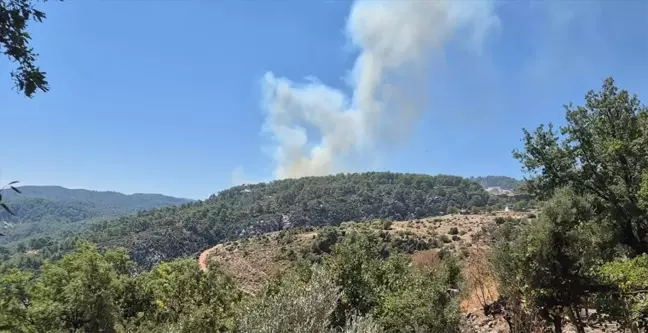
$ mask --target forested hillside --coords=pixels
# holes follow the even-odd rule
[[[386,173],[365,173],[294,179],[233,187],[203,201],[147,211],[94,225],[84,237],[100,247],[71,238],[33,242],[40,254],[18,254],[0,246],[0,332],[194,332],[263,333],[272,332],[321,333],[512,332],[643,332],[648,325],[648,225],[648,109],[626,91],[617,89],[612,79],[606,79],[600,92],[589,91],[585,106],[567,108],[562,138],[550,126],[524,131],[524,148],[514,153],[531,180],[524,186],[533,200],[541,200],[539,212],[516,213],[521,219],[502,213],[422,218],[418,217],[470,209],[476,212],[504,204],[499,200],[516,200],[488,195],[478,183],[460,177]],[[168,260],[195,253],[215,243],[213,265],[200,267],[195,259]],[[229,242],[225,240],[287,228],[292,230]],[[373,223],[349,223],[336,228],[312,228],[308,226],[340,225],[342,221],[363,221],[374,218]],[[472,307],[489,320],[464,312]],[[269,278],[274,267],[287,267]],[[45,256],[54,260],[44,264],[38,261]],[[386,219],[412,219],[393,223]]]
[[[94,225],[90,239],[104,246],[122,246],[130,249],[135,261],[145,266],[149,266],[158,261],[196,253],[208,246],[225,240],[294,227],[334,225],[347,221],[361,221],[379,218],[396,220],[438,215],[463,209],[477,210],[489,206],[502,205],[501,199],[488,194],[477,184],[460,177],[443,175],[435,176],[381,172],[370,172],[358,174],[340,174],[331,176],[281,180],[260,184],[236,186],[212,196],[205,201],[153,210]]]
[[[27,238],[48,235],[48,236],[67,231],[75,231],[93,221],[115,218],[131,213],[144,210],[189,202],[189,200],[177,198],[156,194],[139,194],[127,195],[115,192],[95,191],[80,189],[69,189],[57,186],[19,186],[20,194],[13,191],[3,191],[3,200],[15,215],[12,215],[5,211],[0,211],[0,217],[2,232],[5,236],[0,238],[0,245],[23,240]]]
[[[648,106],[608,77],[597,90],[588,91],[580,106],[565,100],[553,107],[564,110],[566,118],[522,130],[522,145],[512,153],[521,166],[526,180],[495,176],[469,178],[376,172],[290,179],[230,188],[199,202],[146,194],[130,195],[49,187],[0,188],[0,242],[23,239],[0,247],[0,333],[559,333],[648,332]],[[412,132],[416,111],[430,102],[408,97],[428,96],[458,111],[477,104],[482,115],[505,127],[512,124],[491,106],[519,107],[510,114],[526,121],[557,113],[544,106],[602,70],[616,72],[645,92],[641,74],[647,49],[640,25],[646,7],[626,7],[631,1],[613,3],[608,7],[537,7],[531,12],[481,4],[416,5],[423,1],[353,2],[345,33],[359,54],[351,71],[350,96],[309,76],[307,86],[276,76],[271,68],[264,77],[264,130],[275,136],[277,169],[309,175],[303,157],[311,157],[321,167],[323,158],[369,146],[379,153],[401,133]],[[199,7],[204,16],[196,16],[196,6],[155,7],[145,22],[138,8],[72,8],[72,15],[54,12],[60,23],[36,32],[40,45],[50,45],[43,72],[27,26],[47,17],[36,0],[0,0],[0,52],[9,58],[14,89],[28,97],[49,91],[49,72],[54,87],[63,87],[53,98],[37,99],[35,107],[2,98],[3,143],[2,160],[14,163],[9,171],[49,157],[33,157],[68,143],[64,161],[79,168],[99,165],[85,147],[108,156],[145,135],[149,143],[131,151],[139,156],[166,151],[173,161],[211,166],[212,145],[195,145],[203,139],[222,143],[214,132],[233,142],[233,135],[212,125],[223,119],[203,117],[216,99],[220,105],[236,105],[247,97],[237,88],[247,75],[239,68],[261,68],[272,62],[284,72],[307,73],[289,53],[305,58],[296,48],[269,56],[285,61],[276,63],[234,52],[212,32],[235,28],[227,17],[214,27],[201,24],[218,10],[245,23],[245,34],[226,36],[243,46],[248,35],[274,46],[272,37],[291,37],[291,45],[323,44],[316,54],[337,58],[326,53],[330,42],[324,26],[314,25],[296,35],[289,35],[281,22],[288,18],[334,22],[340,18],[316,9],[311,13],[272,6],[279,17],[242,16],[244,9]],[[437,78],[452,89],[437,90],[425,74],[446,54],[473,63],[475,59],[454,50],[466,35],[487,62],[474,65],[498,64],[496,75],[461,76],[461,84]],[[460,137],[488,138],[486,145],[472,150],[435,149],[449,141],[423,141],[433,164],[441,151],[452,152],[448,162],[458,164],[485,146],[512,149],[490,133],[476,131],[469,121],[435,123]],[[181,36],[183,45],[191,45],[191,62],[157,61],[162,73],[194,72],[190,76],[156,75],[149,56],[172,50],[154,39],[178,40],[173,32],[199,21],[201,27]],[[530,51],[541,56],[557,53],[563,66],[541,66],[550,82],[522,70],[530,63],[516,61],[499,68],[503,60],[524,58]],[[508,27],[499,45],[523,45],[496,54],[481,46],[492,23]],[[217,82],[234,83],[196,104],[194,91],[218,72]],[[70,132],[64,124],[83,129],[73,137],[43,143],[45,136]],[[116,145],[103,145],[117,133],[108,118],[128,124]],[[583,17],[604,20],[606,28],[585,33]],[[513,12],[526,15],[527,31],[510,18]],[[554,35],[556,14],[571,21]],[[185,176],[189,170],[170,165],[171,177]],[[213,55],[221,48],[232,54],[215,64]],[[45,171],[64,167],[53,162],[38,165]],[[168,99],[151,99],[149,92],[173,95]],[[112,110],[129,104],[120,115],[97,111]],[[204,129],[195,122],[177,123],[178,119],[191,119],[208,124]],[[202,39],[216,40],[216,48],[204,47]],[[179,128],[204,135],[178,135]],[[163,134],[141,131],[146,124]],[[69,28],[84,31],[80,41]],[[307,138],[319,129],[321,141]],[[485,191],[486,186],[516,191]],[[219,127],[241,128],[237,121]],[[214,65],[232,66],[227,74]],[[157,167],[169,160],[146,161]],[[187,59],[171,52],[166,59]],[[84,138],[83,146],[73,146],[76,138]],[[323,142],[305,154],[311,142]],[[287,164],[283,154],[300,163]],[[449,61],[450,69],[466,67]],[[179,114],[171,109],[200,111]],[[239,145],[224,152],[244,151]],[[32,138],[30,146],[15,144]]]
[[[476,182],[481,185],[485,188],[494,187],[499,187],[506,190],[514,190],[518,188],[522,183],[522,181],[516,179],[511,177],[503,176],[487,176],[483,177],[472,177],[468,179]]]

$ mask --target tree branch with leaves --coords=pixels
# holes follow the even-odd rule
[[[27,30],[30,21],[42,22],[46,17],[45,13],[35,8],[34,3],[39,1],[29,0],[0,0],[0,52],[9,58],[10,61],[17,64],[17,68],[11,72],[11,76],[18,91],[31,98],[38,89],[46,93],[49,89],[49,84],[46,78],[46,72],[41,71],[36,63],[38,55],[30,45],[31,37]],[[40,0],[45,3],[48,0]]]
[[[15,214],[11,210],[6,203],[3,202],[3,198],[2,193],[5,190],[10,189],[16,192],[17,193],[21,193],[21,192],[18,188],[14,186],[19,182],[17,181],[13,181],[1,188],[0,189],[0,207],[6,211],[10,214],[15,216]],[[0,236],[4,236],[4,234],[0,233]]]

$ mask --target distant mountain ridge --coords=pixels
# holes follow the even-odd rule
[[[77,200],[81,201],[88,200],[117,203],[123,203],[136,202],[128,198],[140,198],[144,201],[155,199],[163,201],[180,202],[178,203],[193,201],[189,199],[175,197],[152,193],[142,193],[126,194],[114,191],[103,191],[83,189],[72,189],[54,185],[37,186],[31,185],[18,187],[21,192],[20,194],[12,191],[3,192],[3,198],[8,199],[14,197],[29,197],[46,199],[51,200]]]
[[[98,220],[116,218],[140,211],[156,208],[187,203],[193,200],[156,194],[147,194],[139,193],[129,195],[112,191],[100,191],[81,189],[70,189],[59,186],[22,186],[18,188],[22,193],[16,193],[12,191],[3,191],[3,200],[17,216],[13,216],[5,212],[0,212],[0,228],[6,236],[0,238],[0,244],[20,241],[26,238],[38,236],[49,236],[61,232],[78,230]]]

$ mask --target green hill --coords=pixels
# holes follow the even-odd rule
[[[476,182],[481,185],[485,188],[494,187],[499,187],[506,190],[514,190],[518,188],[523,182],[517,179],[511,177],[503,176],[487,176],[483,177],[472,177],[468,179]]]
[[[89,239],[103,246],[122,246],[130,250],[133,259],[145,268],[157,262],[187,255],[194,255],[205,248],[223,241],[295,227],[337,225],[346,221],[363,221],[377,219],[388,219],[399,220],[440,215],[462,209],[475,209],[502,204],[501,199],[490,195],[478,184],[461,177],[442,175],[436,176],[382,172],[371,172],[356,174],[340,174],[331,176],[281,180],[265,183],[238,186],[225,190],[202,201],[152,210],[93,225]]]
[[[49,236],[68,231],[76,231],[95,221],[115,218],[139,211],[160,207],[185,203],[190,200],[177,198],[156,194],[140,194],[126,195],[121,193],[104,191],[94,191],[82,189],[69,189],[58,186],[24,186],[19,188],[22,193],[18,194],[12,191],[3,191],[3,200],[15,214],[15,217],[4,211],[0,212],[0,228],[5,236],[0,238],[0,245],[24,240],[31,237]]]

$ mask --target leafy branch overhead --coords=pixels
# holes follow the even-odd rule
[[[31,39],[31,35],[27,32],[28,24],[31,20],[41,23],[46,17],[45,13],[35,8],[33,0],[0,0],[0,52],[8,57],[11,62],[17,63],[17,68],[11,72],[11,76],[18,91],[31,98],[38,89],[46,93],[49,89],[49,85],[45,74],[36,64],[38,55],[30,45]],[[43,3],[48,0],[42,0]]]
[[[17,181],[12,181],[7,185],[0,189],[0,206],[5,210],[12,215],[15,215],[9,208],[2,200],[2,193],[1,193],[3,190],[10,189],[16,192],[17,193],[21,193],[21,191],[13,185],[17,184],[19,182]]]
[[[15,215],[10,209],[3,201],[2,192],[3,190],[10,189],[16,192],[17,193],[21,193],[21,191],[16,187],[12,185],[14,185],[18,183],[18,181],[13,181],[8,184],[2,188],[0,188],[0,207],[12,215]],[[0,233],[0,236],[4,236],[4,234]]]

